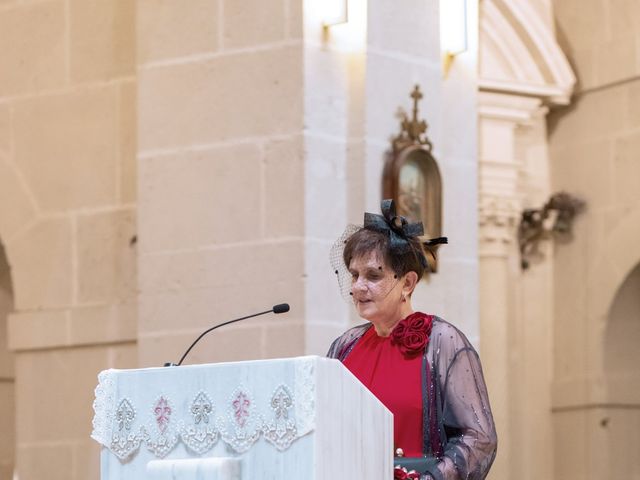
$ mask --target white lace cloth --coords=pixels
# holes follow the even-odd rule
[[[105,370],[98,375],[99,383],[95,391],[93,431],[91,436],[123,461],[135,455],[141,448],[145,448],[158,458],[163,458],[181,442],[194,454],[203,455],[221,441],[237,453],[245,453],[258,441],[267,442],[280,451],[286,450],[297,439],[315,430],[315,395],[314,364],[319,357],[300,357],[293,359],[273,360],[131,370]]]

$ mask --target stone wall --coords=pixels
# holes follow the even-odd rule
[[[554,113],[549,119],[553,188],[566,190],[587,200],[587,212],[576,221],[574,242],[557,247],[555,270],[555,357],[553,399],[555,423],[556,478],[629,478],[640,473],[640,462],[635,454],[619,456],[620,450],[637,451],[635,426],[640,419],[640,401],[637,376],[633,374],[638,361],[627,362],[628,370],[619,377],[608,370],[607,365],[616,364],[611,357],[621,355],[623,349],[604,349],[611,334],[611,310],[617,291],[640,260],[637,246],[640,241],[640,67],[638,52],[640,41],[640,5],[633,1],[609,2],[598,0],[565,0],[554,2],[558,33],[579,77],[578,93],[571,107]]]
[[[96,474],[99,448],[90,438],[93,390],[99,370],[112,366],[127,367],[136,365],[136,258],[135,109],[136,85],[134,28],[135,20],[134,3],[127,0],[55,0],[47,1],[4,1],[0,7],[0,214],[0,238],[5,246],[13,280],[14,310],[9,319],[8,344],[15,353],[16,463],[20,479],[83,479]]]
[[[139,359],[141,366],[160,365],[166,361],[177,361],[194,338],[210,325],[263,310],[285,301],[291,304],[291,312],[280,317],[263,317],[220,330],[193,350],[186,363],[239,360],[296,355],[304,353],[304,248],[303,157],[302,10],[300,1],[278,0],[229,1],[205,0],[187,9],[181,0],[139,1],[137,10],[138,70],[138,137],[140,254],[139,259],[140,285]]]

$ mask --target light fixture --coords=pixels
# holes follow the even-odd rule
[[[326,29],[332,26],[343,24],[348,22],[348,0],[321,0],[323,13],[322,14],[322,26]]]
[[[525,209],[522,213],[518,231],[518,239],[521,257],[521,267],[524,271],[529,268],[532,260],[540,259],[542,255],[539,249],[539,245],[542,240],[552,238],[565,243],[573,238],[572,228],[575,216],[584,211],[586,206],[584,201],[565,192],[558,192],[552,196],[546,204],[540,209]]]
[[[444,68],[445,76],[448,71],[455,56],[460,54],[466,51],[468,47],[467,28],[467,0],[440,0],[440,34],[441,50],[443,54]]]

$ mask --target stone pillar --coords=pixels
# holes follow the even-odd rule
[[[540,208],[549,197],[548,156],[546,149],[545,109],[539,99],[482,92],[480,96],[480,278],[481,352],[499,438],[499,453],[490,478],[499,479],[533,479],[550,475],[552,462],[540,462],[540,456],[551,458],[552,450],[549,440],[551,436],[549,391],[552,349],[551,340],[552,296],[551,248],[542,244],[544,260],[522,273],[517,238],[517,228],[523,208]]]
[[[277,317],[256,319],[221,330],[193,350],[187,363],[301,355],[304,351],[304,240],[303,86],[302,1],[268,0],[235,1],[199,0],[186,9],[183,1],[137,1],[138,83],[138,146],[140,234],[139,239],[139,357],[141,366],[161,365],[167,361],[177,361],[196,335],[215,323],[264,310],[285,301],[291,304],[291,313]]]

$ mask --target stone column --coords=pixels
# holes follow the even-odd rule
[[[525,460],[527,448],[541,447],[529,438],[523,438],[522,430],[528,426],[527,415],[538,417],[538,406],[548,406],[548,399],[528,398],[527,381],[537,385],[539,398],[547,396],[550,348],[548,329],[532,332],[526,322],[534,321],[528,313],[529,308],[541,309],[535,302],[544,304],[538,322],[543,325],[550,321],[550,312],[546,311],[551,305],[550,291],[544,289],[545,275],[533,282],[523,283],[517,239],[517,228],[523,206],[538,206],[548,187],[546,151],[539,151],[533,160],[526,155],[530,145],[523,145],[523,130],[544,122],[539,99],[482,92],[480,96],[479,116],[480,120],[480,240],[479,244],[480,280],[481,355],[499,437],[499,454],[490,476],[495,479],[534,478],[536,470],[548,471],[532,462]],[[537,438],[541,427],[533,425],[531,438]],[[527,345],[537,345],[538,351],[530,351]],[[543,136],[536,141],[544,146],[545,140]],[[523,407],[531,407],[528,414],[521,411]],[[532,169],[530,165],[531,161],[537,162],[537,167]],[[550,431],[542,427],[548,439]],[[536,179],[536,171],[542,180]]]
[[[218,331],[193,350],[187,363],[241,360],[304,354],[304,210],[303,95],[302,1],[268,0],[234,1],[200,0],[186,7],[182,1],[137,1],[138,80],[139,256],[139,357],[141,367],[177,361],[195,336],[213,324],[266,309],[285,301],[291,304],[290,314],[253,320]]]

